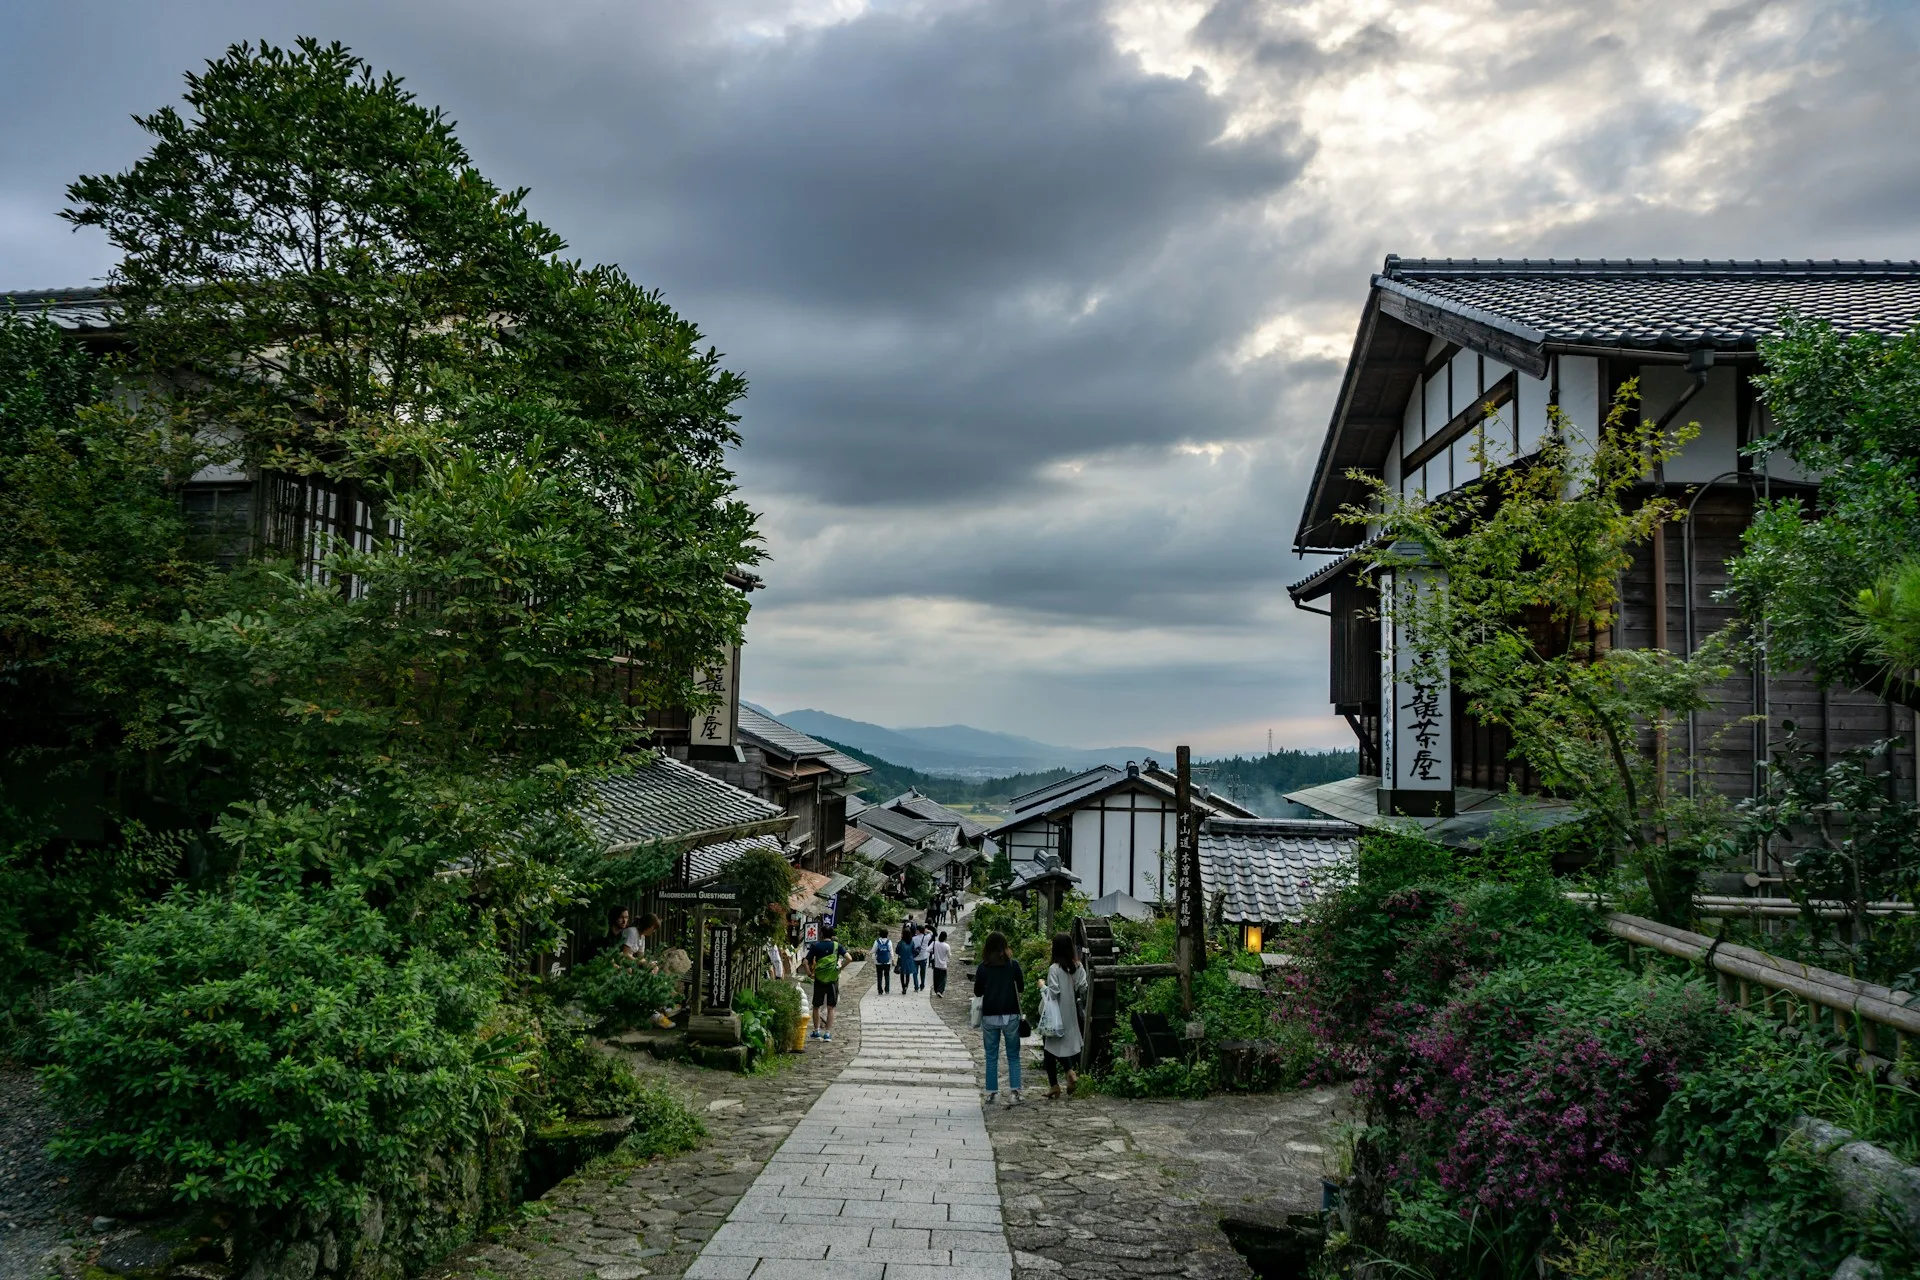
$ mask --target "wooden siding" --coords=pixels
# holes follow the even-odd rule
[[[1350,574],[1335,580],[1329,600],[1331,649],[1330,660],[1330,699],[1339,714],[1359,714],[1369,706],[1377,712],[1380,695],[1381,636],[1378,615],[1378,590],[1355,582]]]
[[[1795,725],[1800,737],[1828,754],[1867,747],[1890,736],[1903,735],[1910,745],[1897,754],[1895,783],[1902,797],[1914,796],[1914,714],[1864,690],[1822,689],[1808,672],[1767,670],[1762,679],[1751,664],[1743,664],[1710,694],[1712,706],[1674,731],[1671,787],[1709,789],[1733,799],[1752,796],[1761,788],[1772,744],[1784,737],[1786,722]],[[1727,586],[1727,560],[1737,553],[1754,508],[1753,494],[1745,483],[1714,486],[1697,496],[1688,524],[1670,526],[1666,540],[1667,634],[1664,647],[1685,652],[1690,610],[1694,646],[1736,619],[1734,605],[1714,598]],[[1635,649],[1656,645],[1652,547],[1643,545],[1623,579],[1620,617],[1615,629],[1616,642]],[[1701,764],[1691,781],[1685,774],[1689,735]],[[1693,585],[1689,599],[1685,560],[1689,535],[1692,541]]]

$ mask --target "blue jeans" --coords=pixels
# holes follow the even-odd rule
[[[986,1093],[998,1093],[998,1062],[1000,1046],[1004,1038],[1008,1065],[1009,1087],[1017,1093],[1022,1087],[1018,1029],[1019,1014],[983,1016],[982,1023],[986,1061]]]
[[[925,988],[927,972],[929,965],[929,961],[919,959],[916,963],[916,969],[915,990],[921,990]]]

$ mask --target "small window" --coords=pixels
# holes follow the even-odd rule
[[[231,567],[246,558],[252,550],[254,496],[251,484],[190,485],[183,494],[183,508],[192,551],[224,567]]]

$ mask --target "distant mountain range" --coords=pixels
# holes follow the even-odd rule
[[[1020,736],[983,730],[965,725],[889,728],[810,709],[776,713],[754,707],[807,734],[849,745],[894,763],[931,774],[976,779],[1057,768],[1086,768],[1103,762],[1118,765],[1151,757],[1170,763],[1172,751],[1134,746],[1089,749],[1055,745]]]

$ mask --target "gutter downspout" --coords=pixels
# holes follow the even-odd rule
[[[1694,586],[1694,545],[1692,515],[1698,502],[1711,488],[1725,480],[1739,478],[1744,474],[1737,470],[1720,473],[1701,486],[1687,506],[1683,526],[1683,590],[1685,594],[1683,609],[1683,656],[1690,658],[1695,651]],[[1696,751],[1697,711],[1689,710],[1687,720],[1687,750],[1690,763]],[[1690,799],[1694,797],[1696,789],[1695,778],[1690,768],[1687,780],[1687,794]]]
[[[1654,526],[1652,540],[1654,591],[1654,648],[1669,650],[1665,518]],[[1712,348],[1696,348],[1688,354],[1687,366],[1693,381],[1655,423],[1654,434],[1662,440],[1673,419],[1705,386],[1715,357]],[[1668,791],[1669,743],[1665,728],[1656,730],[1656,797],[1663,805]],[[1667,489],[1663,461],[1655,461],[1654,480],[1657,497],[1665,499]],[[1684,603],[1690,618],[1691,598]]]

